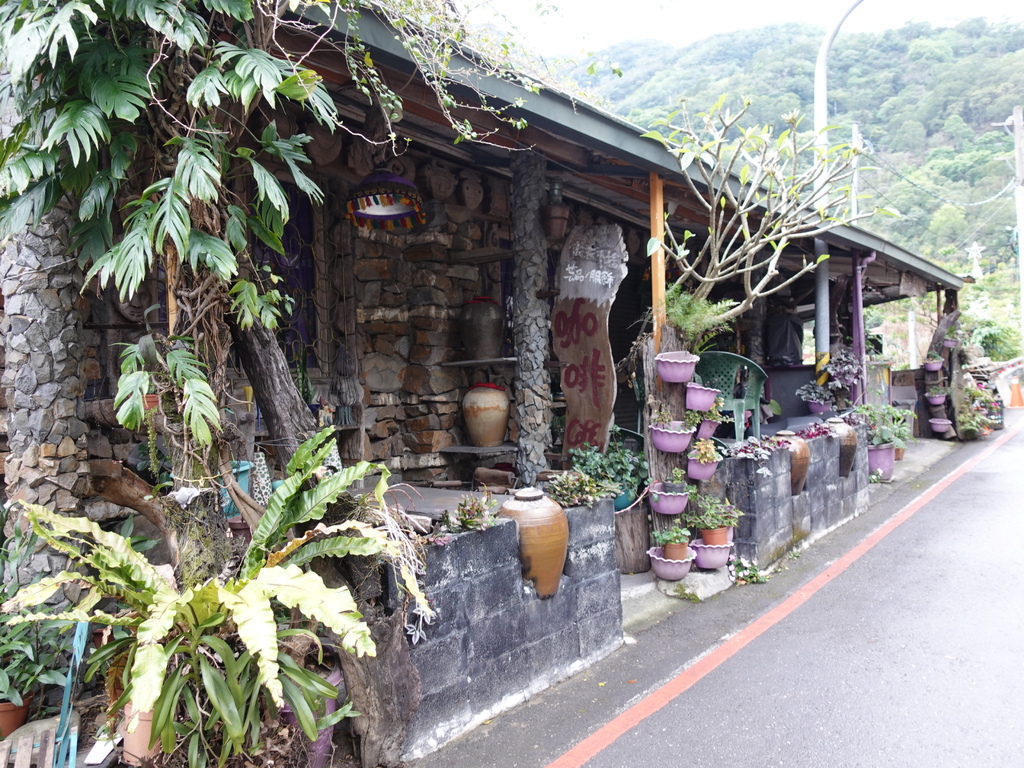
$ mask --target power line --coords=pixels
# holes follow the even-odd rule
[[[928,189],[917,182],[909,178],[898,170],[881,160],[876,154],[864,153],[883,168],[904,181],[921,190],[930,196],[935,198],[945,203],[959,207],[974,207],[986,205],[1004,195],[1012,189],[1015,181],[1011,179],[1006,186],[993,196],[985,200],[976,202],[964,203],[948,199]]]

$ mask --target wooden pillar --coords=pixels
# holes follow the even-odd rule
[[[659,245],[651,254],[651,269],[654,347],[655,354],[661,350],[661,332],[665,322],[665,284],[666,280],[665,253],[663,242],[665,235],[665,207],[663,181],[659,175],[652,172],[650,176],[650,202],[649,206],[650,226],[650,236],[658,241]]]

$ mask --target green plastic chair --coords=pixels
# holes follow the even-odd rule
[[[720,390],[724,403],[723,410],[732,411],[734,419],[735,437],[737,441],[743,440],[745,432],[744,423],[746,410],[752,411],[751,430],[754,436],[760,438],[760,403],[767,377],[766,372],[752,360],[733,353],[716,351],[708,351],[701,354],[695,370],[696,375],[702,385]],[[742,374],[744,368],[746,372],[745,379]],[[743,393],[737,397],[736,392]]]

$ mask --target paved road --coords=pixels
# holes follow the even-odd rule
[[[925,475],[811,549],[766,584],[733,589],[702,605],[684,605],[588,672],[554,688],[442,750],[415,763],[418,768],[544,768],[631,768],[658,762],[673,766],[1024,766],[1024,435],[1015,430],[1024,420],[1018,411],[1009,420],[1013,438],[994,452],[988,450],[1002,432],[955,452]],[[902,509],[902,521],[867,550],[861,542]],[[944,489],[926,504],[914,501],[938,482]],[[979,457],[983,460],[951,479],[950,474]]]

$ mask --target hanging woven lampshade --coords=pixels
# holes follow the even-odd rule
[[[384,168],[378,167],[367,176],[349,195],[346,205],[347,214],[357,225],[368,228],[390,230],[398,228],[409,229],[416,225],[425,223],[426,219],[422,204],[422,199],[414,184]]]

